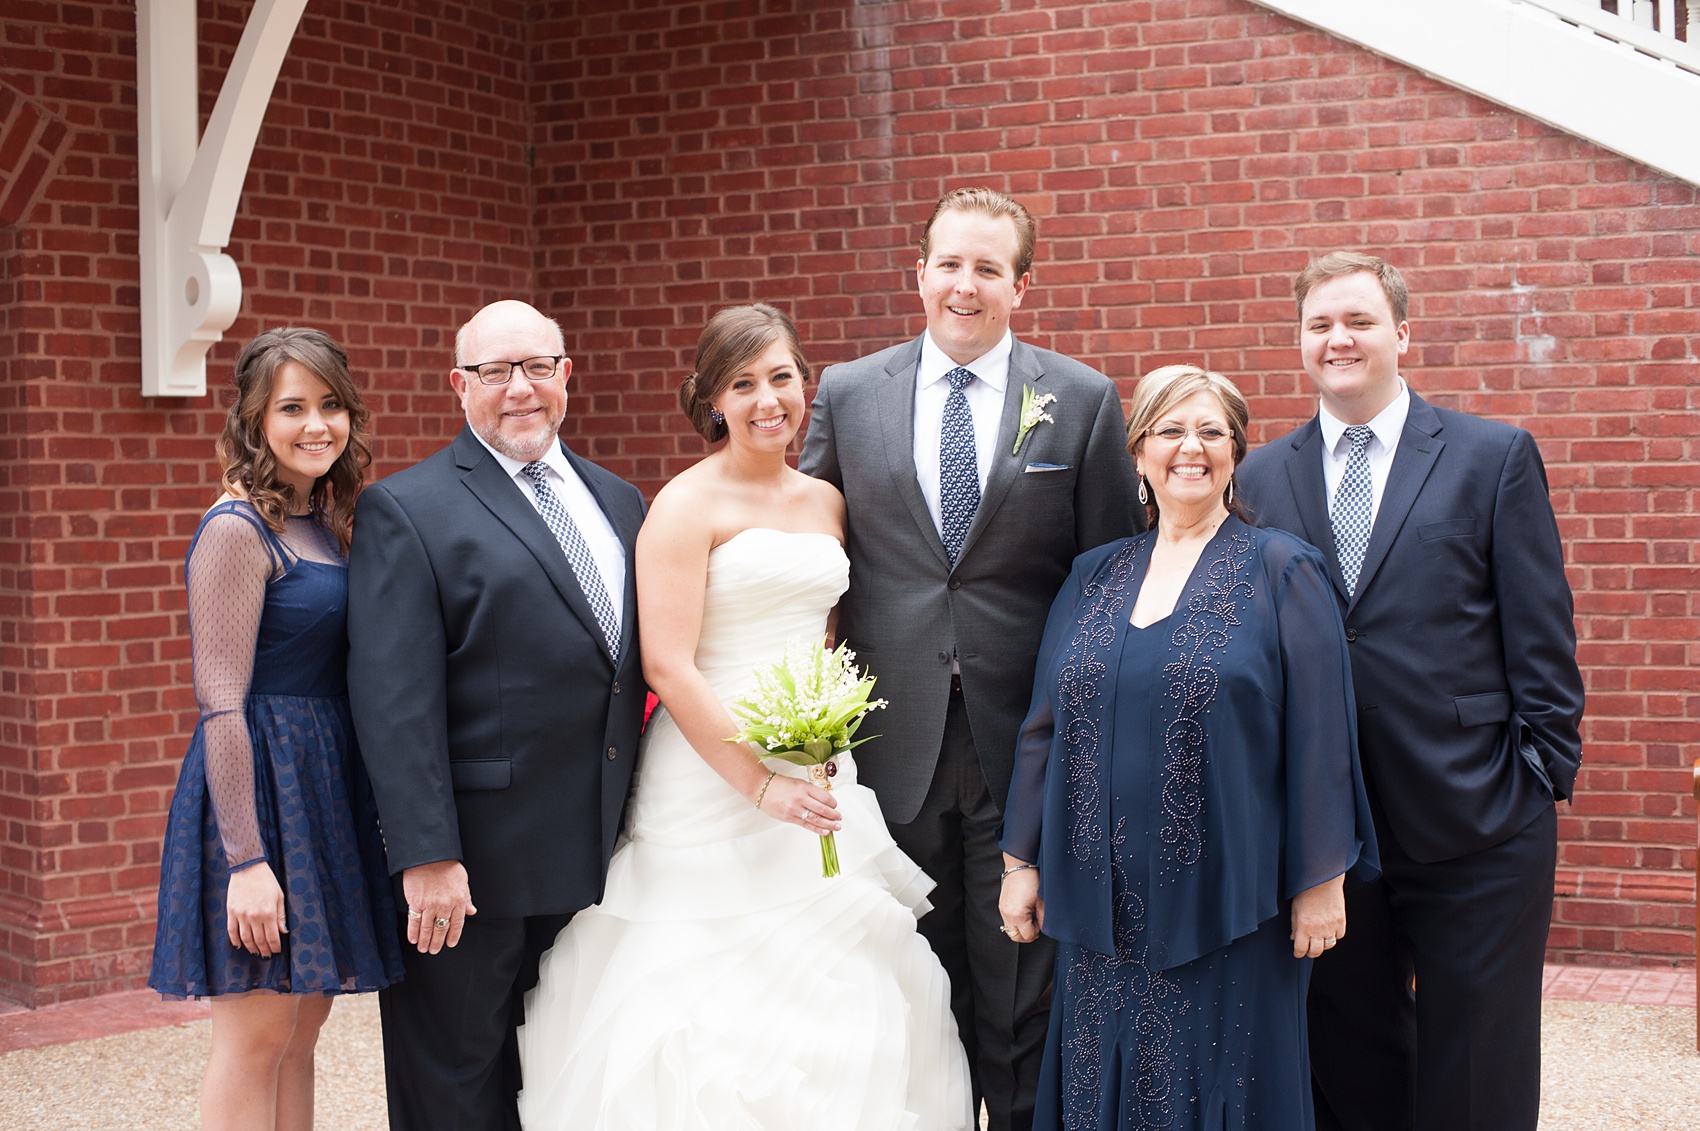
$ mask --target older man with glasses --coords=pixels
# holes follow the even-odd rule
[[[391,1128],[517,1128],[518,1057],[513,1035],[542,953],[575,912],[598,901],[630,783],[644,699],[636,633],[633,546],[645,509],[636,489],[567,449],[558,438],[571,370],[558,325],[525,303],[504,300],[483,308],[460,330],[450,380],[468,420],[450,447],[368,489],[359,502],[350,568],[350,694],[360,745],[375,791],[408,943],[405,981],[380,996]]]

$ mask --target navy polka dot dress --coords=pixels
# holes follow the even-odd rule
[[[272,532],[248,502],[232,501],[216,505],[203,520],[188,554],[188,592],[196,693],[201,712],[171,804],[163,850],[151,987],[171,997],[212,997],[267,990],[283,993],[372,992],[401,979],[401,964],[394,906],[371,789],[357,755],[346,692],[346,569],[331,536],[312,517],[291,518],[282,536]],[[271,868],[285,895],[288,930],[279,953],[263,958],[231,944],[226,933],[225,894],[232,871],[263,864]]]

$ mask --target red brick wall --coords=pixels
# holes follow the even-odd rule
[[[1687,767],[1700,755],[1696,581],[1700,205],[1694,188],[1239,0],[1108,3],[913,3],[822,5],[631,6],[538,25],[539,300],[569,322],[580,399],[567,430],[600,460],[652,490],[704,449],[681,425],[671,398],[703,319],[720,304],[765,299],[795,314],[816,367],[893,343],[923,325],[911,274],[919,228],[942,190],[982,182],[1017,194],[1041,219],[1035,283],[1014,323],[1024,337],[1094,362],[1130,392],[1138,375],[1168,361],[1197,360],[1228,374],[1251,396],[1259,438],[1277,436],[1315,411],[1298,359],[1290,279],[1312,254],[1336,248],[1370,249],[1398,263],[1413,287],[1411,385],[1437,403],[1519,423],[1539,437],[1567,545],[1590,700],[1577,802],[1561,811],[1560,893],[1551,944],[1555,959],[1624,964],[1687,961],[1693,953],[1694,814]]]
[[[1438,402],[1522,423],[1540,437],[1567,541],[1590,693],[1587,761],[1576,806],[1562,811],[1561,896],[1551,945],[1559,958],[1646,964],[1690,957],[1694,827],[1685,766],[1698,756],[1695,566],[1700,207],[1694,189],[1237,0],[659,4],[314,0],[293,43],[256,150],[229,251],[244,273],[243,315],[211,355],[210,379],[222,384],[239,343],[263,325],[308,321],[344,339],[378,411],[380,473],[436,450],[459,424],[443,375],[457,323],[490,298],[526,294],[563,321],[576,363],[568,438],[650,491],[704,450],[672,408],[700,323],[720,304],[764,298],[792,310],[818,367],[919,332],[911,271],[920,224],[943,189],[985,182],[1017,193],[1041,218],[1035,285],[1015,324],[1022,336],[1093,361],[1123,384],[1168,360],[1199,359],[1243,384],[1265,438],[1299,422],[1313,407],[1298,366],[1288,280],[1311,252],[1350,246],[1388,254],[1413,282],[1411,384]],[[140,398],[135,219],[134,7],[123,0],[13,0],[0,36],[0,836],[0,992],[38,1004],[138,983],[147,961],[162,816],[193,719],[179,563],[200,512],[215,495],[211,445],[226,400]],[[203,111],[210,109],[249,5],[201,4]]]
[[[504,0],[475,5],[313,2],[292,45],[256,147],[229,250],[242,270],[243,314],[211,354],[206,398],[140,397],[133,3],[18,1],[7,6],[0,63],[0,226],[0,333],[0,771],[0,994],[39,1004],[140,984],[151,949],[160,837],[178,766],[195,720],[180,566],[200,514],[218,495],[212,445],[228,401],[223,389],[239,344],[265,325],[319,324],[344,342],[377,410],[377,470],[395,470],[440,447],[459,425],[445,377],[455,328],[482,303],[531,290],[532,240],[524,5]],[[201,103],[210,112],[251,4],[201,4]]]

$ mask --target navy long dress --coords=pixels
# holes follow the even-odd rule
[[[1294,959],[1289,934],[1292,895],[1346,872],[1353,883],[1376,874],[1373,834],[1355,750],[1355,716],[1344,633],[1319,553],[1288,534],[1257,530],[1229,517],[1204,550],[1171,615],[1141,630],[1129,622],[1156,535],[1149,533],[1082,554],[1049,619],[1005,818],[1004,850],[1039,864],[1046,933],[1059,941],[1054,997],[1034,1127],[1072,1131],[1146,1128],[1305,1131],[1313,1127],[1305,1014],[1310,959]]]
[[[246,502],[224,502],[207,513],[188,552],[188,584],[196,692],[201,711],[170,807],[163,850],[151,987],[171,997],[213,997],[265,990],[287,993],[373,992],[401,978],[394,906],[371,790],[357,756],[346,691],[346,570],[328,533],[312,518],[291,519],[281,539]],[[263,958],[231,944],[226,933],[225,898],[231,872],[268,863],[285,894],[287,928],[279,953]]]

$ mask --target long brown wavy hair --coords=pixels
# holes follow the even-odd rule
[[[327,473],[314,481],[308,507],[335,536],[344,554],[350,546],[354,505],[362,485],[364,470],[371,462],[368,432],[370,413],[353,381],[344,349],[324,331],[305,327],[285,327],[267,330],[247,343],[239,355],[232,380],[238,394],[230,408],[216,446],[224,488],[231,494],[249,501],[272,530],[282,533],[286,518],[297,508],[293,488],[276,477],[277,461],[264,435],[264,422],[277,371],[285,362],[294,361],[325,383],[349,413],[349,434],[345,449]]]

